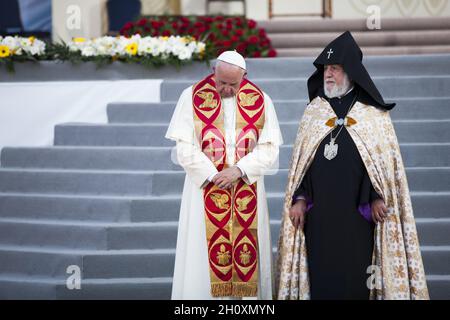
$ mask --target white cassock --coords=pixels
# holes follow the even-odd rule
[[[218,172],[215,166],[201,150],[194,131],[193,109],[192,102],[192,86],[183,91],[178,102],[165,137],[172,140],[176,141],[176,147],[178,163],[182,166],[186,173],[180,211],[176,252],[172,291],[172,299],[197,299],[201,300],[212,299],[206,235],[205,216],[202,188],[208,184],[208,179]],[[273,280],[272,275],[272,253],[270,231],[269,215],[264,185],[264,175],[276,171],[278,164],[279,146],[283,143],[281,133],[273,104],[269,96],[264,93],[265,101],[265,122],[256,147],[236,164],[245,173],[244,180],[248,185],[257,182],[257,203],[259,260],[258,299],[272,299]],[[226,153],[228,166],[234,165],[235,149],[236,97],[223,99],[225,136],[227,146]]]

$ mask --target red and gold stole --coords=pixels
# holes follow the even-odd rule
[[[230,296],[240,297],[257,295],[258,273],[257,203],[257,184],[248,185],[240,178],[230,190],[223,190],[210,183],[205,187],[203,196],[204,200],[208,254],[211,284],[211,292],[213,297]],[[213,74],[193,86],[193,100],[195,131],[202,150],[220,171],[227,167],[226,160],[226,145],[224,127],[224,117],[220,96],[216,89]],[[257,143],[261,131],[264,125],[264,97],[262,92],[258,87],[245,78],[241,84],[236,98],[237,102],[236,111],[236,149],[235,158],[236,162],[253,150]]]

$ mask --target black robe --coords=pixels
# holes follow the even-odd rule
[[[324,156],[324,145],[330,142],[330,135],[325,137],[318,148],[315,157],[300,186],[294,194],[294,200],[299,195],[304,195],[314,205],[306,214],[305,233],[311,292],[311,299],[369,299],[367,280],[370,275],[365,272],[371,263],[374,234],[374,223],[364,218],[358,209],[359,205],[367,204],[380,197],[374,190],[357,148],[345,127],[344,127],[335,142],[339,145],[337,155],[333,160],[327,160]],[[356,87],[342,98],[327,99],[332,107],[338,118],[344,118],[359,89]],[[335,137],[340,127],[333,130],[333,137]]]

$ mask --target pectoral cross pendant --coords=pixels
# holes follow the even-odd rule
[[[335,139],[331,138],[330,143],[325,145],[324,152],[324,157],[329,160],[331,160],[335,158],[337,154],[338,150],[338,144],[335,144]]]

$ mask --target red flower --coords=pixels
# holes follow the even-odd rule
[[[248,38],[248,42],[252,44],[255,44],[259,42],[259,38],[257,36],[253,35]]]
[[[249,20],[248,21],[248,27],[251,29],[255,28],[257,24],[256,21],[255,21],[251,19]]]
[[[158,29],[160,25],[159,21],[153,21],[155,20],[151,21],[151,24],[153,28]]]
[[[218,29],[223,29],[224,27],[225,26],[221,23],[217,24],[217,26]]]
[[[257,57],[261,57],[261,55],[260,51],[255,51],[254,53],[253,51],[252,57],[259,58]]]
[[[225,30],[224,30],[221,32],[222,36],[227,37],[229,36],[229,31]]]
[[[198,21],[196,22],[195,22],[194,26],[197,28],[203,27],[204,25],[202,22]]]
[[[162,32],[162,36],[170,36],[171,35],[171,31],[169,30],[165,30]]]
[[[206,38],[211,41],[215,41],[216,39],[216,35],[214,33],[210,33],[208,37]]]
[[[209,17],[205,17],[204,21],[209,24],[213,22],[214,21],[213,18]]]
[[[188,23],[190,22],[189,18],[183,16],[183,17],[180,18],[180,20],[184,23],[190,24]]]
[[[144,18],[140,20],[139,20],[137,24],[139,26],[145,26],[147,22],[148,21]]]
[[[213,19],[216,21],[223,21],[224,19],[224,17],[222,16],[217,16]]]
[[[236,17],[235,19],[236,23],[237,26],[241,27],[243,25],[242,20],[240,17]]]
[[[238,36],[242,36],[243,34],[243,30],[241,29],[237,29],[235,32],[236,35]]]
[[[264,39],[266,40],[263,40],[260,42],[260,46],[264,47],[266,46],[270,46],[270,41],[268,39]]]
[[[259,36],[262,37],[266,37],[266,33],[265,29],[259,29]]]
[[[235,34],[234,36],[232,36],[230,40],[233,42],[238,42],[239,40],[239,36],[238,38]]]
[[[270,49],[268,53],[268,57],[276,57],[277,53],[275,49]]]
[[[176,22],[172,22],[172,27],[175,29],[179,28],[178,27],[178,23]]]
[[[132,22],[128,22],[124,25],[123,29],[126,30],[128,30],[132,28],[134,27],[132,26],[134,26]]]
[[[247,46],[245,43],[240,43],[236,48],[236,49],[239,53],[244,54],[246,50]]]
[[[228,40],[224,40],[226,41],[222,41],[222,46],[227,48],[231,46],[232,44],[232,42]]]

